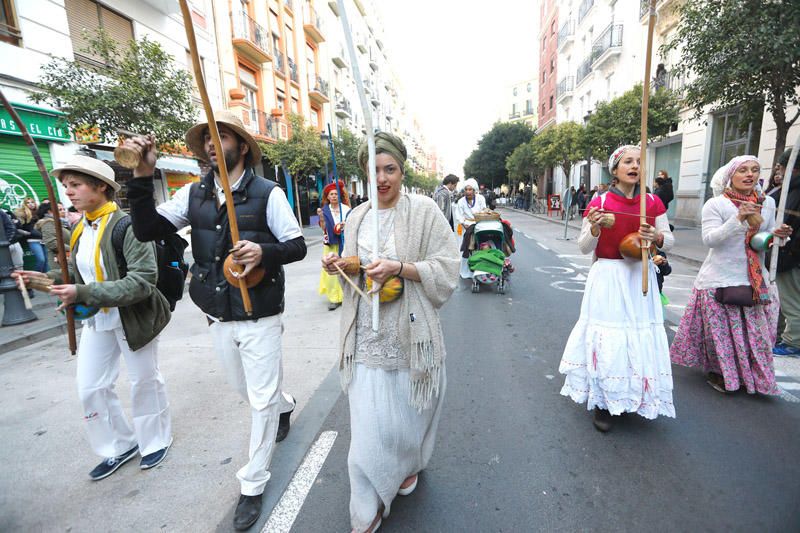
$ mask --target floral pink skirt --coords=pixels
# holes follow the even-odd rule
[[[715,289],[694,289],[688,303],[670,350],[672,363],[690,367],[702,367],[705,373],[713,372],[723,376],[726,390],[734,391],[744,387],[748,393],[775,395],[780,394],[775,382],[772,349],[776,339],[778,312],[779,308],[777,291],[773,285],[770,290],[770,304],[747,307],[721,304],[714,299]]]

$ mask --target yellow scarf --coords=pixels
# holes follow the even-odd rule
[[[112,213],[118,210],[118,206],[113,201],[109,201],[98,209],[92,212],[86,212],[84,217],[88,223],[92,223],[99,218],[102,218],[95,242],[94,258],[95,270],[95,277],[97,282],[104,281],[103,271],[101,263],[100,246],[103,234]],[[84,224],[82,220],[81,223],[77,224],[70,238],[70,249],[74,252],[76,244],[84,228]]]

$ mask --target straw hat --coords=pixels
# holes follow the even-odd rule
[[[260,147],[252,136],[245,128],[241,118],[231,111],[223,109],[219,110],[213,112],[217,125],[224,125],[232,130],[247,143],[249,147],[249,151],[246,157],[246,166],[252,166],[261,160],[262,155]],[[197,124],[188,130],[185,137],[185,141],[187,146],[196,156],[204,161],[209,161],[208,155],[205,150],[203,137],[205,132],[208,127],[208,122],[203,122]]]
[[[54,168],[51,172],[58,180],[63,171],[76,171],[96,178],[110,186],[115,192],[120,190],[121,185],[115,181],[114,170],[107,164],[97,159],[81,155],[73,155],[67,163]]]

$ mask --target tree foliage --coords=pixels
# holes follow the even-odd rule
[[[337,167],[339,178],[348,182],[353,175],[363,180],[365,177],[363,172],[358,163],[358,149],[363,139],[354,135],[351,131],[346,128],[341,128],[338,133],[338,137],[334,141],[334,145]]]
[[[261,143],[262,150],[273,164],[285,165],[292,176],[299,177],[314,174],[329,161],[329,150],[327,145],[322,142],[319,132],[313,127],[305,125],[303,115],[295,114],[290,114],[289,119],[291,127],[291,134],[289,140],[280,140],[273,144]]]
[[[533,140],[520,145],[510,154],[506,160],[506,167],[509,179],[515,182],[520,181],[530,181],[538,175],[542,173],[543,168],[536,155],[533,145]]]
[[[590,117],[585,130],[585,142],[595,155],[605,157],[620,145],[627,144],[639,144],[641,137],[642,84],[637,84],[631,89],[610,101],[598,103],[595,110]],[[670,130],[671,126],[679,121],[680,107],[676,93],[666,88],[661,88],[650,95],[648,115],[648,140],[666,135]]]
[[[434,191],[440,181],[437,176],[426,172],[418,172],[412,169],[410,165],[406,162],[404,170],[404,178],[403,182],[406,187],[417,189],[417,192],[422,192],[429,193]]]
[[[559,166],[569,181],[571,169],[576,163],[585,159],[585,128],[575,122],[564,122],[550,127],[535,136],[531,142],[536,159],[545,167]]]
[[[704,116],[709,105],[715,111],[739,107],[748,121],[760,116],[765,104],[776,123],[776,159],[784,149],[789,128],[798,118],[800,110],[787,117],[787,106],[800,104],[797,88],[800,82],[800,2],[788,0],[778,1],[750,0],[688,0],[679,9],[680,20],[673,39],[662,48],[662,55],[672,51],[678,51],[682,60],[674,67],[676,71],[690,80],[686,88],[685,104],[694,109],[696,119]]]
[[[161,143],[178,143],[195,121],[196,111],[192,99],[192,82],[188,72],[176,66],[172,57],[157,43],[145,38],[138,41],[132,40],[123,47],[102,30],[87,36],[89,45],[82,51],[98,59],[100,65],[90,68],[78,62],[55,58],[42,67],[40,82],[41,91],[31,95],[34,101],[47,103],[62,110],[73,132],[82,127],[97,127],[101,139],[108,140],[116,137],[116,129],[120,128],[138,132],[153,132]]]
[[[491,130],[483,135],[478,143],[478,147],[470,155],[464,163],[464,177],[474,177],[487,187],[494,188],[508,181],[508,172],[506,166],[506,160],[516,147],[530,141],[533,136],[534,132],[527,124],[520,122],[511,123],[507,122],[499,122],[494,124]]]

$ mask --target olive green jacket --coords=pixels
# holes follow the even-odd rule
[[[42,235],[42,242],[45,246],[48,252],[48,264],[50,270],[59,269],[57,258],[57,249],[56,224],[52,216],[46,216],[36,222],[35,227]],[[66,251],[70,251],[69,244],[71,231],[63,227],[59,220],[58,227],[61,229]]]
[[[135,351],[143,347],[157,336],[167,325],[171,317],[168,301],[156,288],[158,272],[154,242],[143,243],[135,239],[131,225],[126,231],[123,247],[123,252],[127,265],[127,275],[120,279],[116,255],[111,239],[114,226],[125,214],[119,210],[113,213],[103,233],[100,248],[107,276],[106,281],[84,283],[77,268],[76,260],[80,239],[76,243],[69,262],[71,281],[75,283],[77,288],[77,302],[99,307],[118,307],[126,339],[131,350]],[[61,281],[60,270],[52,270],[47,274],[57,282]]]

